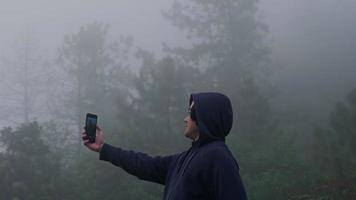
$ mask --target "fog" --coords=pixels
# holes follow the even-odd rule
[[[84,123],[85,113],[92,112],[99,114],[99,125],[103,127],[107,142],[121,147],[161,155],[182,151],[190,146],[190,141],[182,135],[184,124],[183,120],[190,92],[215,91],[226,93],[231,98],[235,112],[234,127],[227,141],[238,161],[249,199],[356,199],[355,106],[356,70],[356,0],[248,0],[199,2],[191,1],[158,0],[151,2],[132,0],[109,1],[79,0],[47,1],[43,0],[23,1],[1,1],[0,14],[0,125],[0,176],[7,174],[10,169],[14,170],[0,185],[10,185],[0,192],[0,199],[35,199],[42,195],[54,199],[117,199],[162,199],[162,188],[133,178],[120,169],[98,161],[97,155],[83,147],[79,136]],[[49,171],[41,168],[36,176],[46,178],[37,180],[27,174],[16,163],[17,157],[12,152],[28,156],[32,172],[41,162]],[[31,149],[26,146],[39,145],[46,154],[32,159]],[[86,189],[107,180],[107,184],[85,195],[80,194]],[[224,9],[234,12],[235,17],[225,18]],[[43,189],[44,185],[50,185],[60,188],[59,193],[50,188]],[[49,177],[52,169],[60,176]],[[89,179],[88,174],[95,176],[97,181]],[[39,181],[43,184],[31,185],[33,181]],[[31,196],[27,193],[34,188]],[[81,181],[87,182],[80,187]],[[181,5],[199,5],[185,7]]]
[[[356,79],[355,74],[355,58],[354,53],[356,46],[356,42],[355,38],[356,28],[353,22],[356,5],[354,1],[265,1],[261,2],[266,17],[265,18],[269,26],[272,48],[277,59],[283,69],[277,72],[275,79],[278,85],[285,85],[284,91],[286,95],[292,95],[296,102],[289,102],[292,104],[301,104],[298,106],[306,106],[311,115],[317,118],[322,118],[327,116],[328,109],[323,106],[329,106],[342,99],[343,96],[354,87]],[[317,102],[322,98],[324,103]],[[323,113],[316,117],[317,113]]]
[[[100,21],[111,25],[110,34],[113,37],[121,35],[133,35],[138,46],[151,49],[155,51],[160,51],[162,41],[177,43],[177,38],[183,39],[170,24],[161,17],[161,9],[167,9],[171,5],[172,1],[156,1],[155,4],[143,4],[139,1],[107,1],[103,2],[93,1],[42,1],[38,0],[30,2],[14,1],[3,3],[1,10],[1,42],[3,46],[14,40],[14,36],[22,32],[29,32],[35,37],[40,38],[41,45],[43,49],[47,49],[54,52],[63,39],[64,35],[77,31],[79,27],[94,21]]]

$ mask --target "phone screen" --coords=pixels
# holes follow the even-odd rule
[[[97,121],[97,115],[89,113],[87,113],[86,118],[86,123],[85,127],[86,133],[88,138],[91,143],[95,142],[96,131]]]

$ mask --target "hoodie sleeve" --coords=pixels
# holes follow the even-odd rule
[[[223,151],[218,150],[213,153],[211,162],[212,162],[210,170],[211,176],[209,176],[211,180],[211,190],[215,200],[247,200],[246,192],[245,191],[241,178],[239,174],[239,168],[237,163],[229,152]]]
[[[122,168],[128,173],[137,177],[143,180],[154,182],[161,184],[165,184],[165,180],[168,172],[169,166],[174,158],[176,156],[170,156],[162,157],[158,156],[156,157],[152,157],[148,155],[143,153],[124,150],[120,148],[114,147],[108,144],[104,144],[100,152],[100,156],[99,160],[108,161],[117,166]]]

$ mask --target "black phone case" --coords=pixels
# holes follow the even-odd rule
[[[97,115],[89,113],[87,113],[86,118],[86,120],[85,131],[90,143],[94,143],[96,138],[96,134],[97,120]]]

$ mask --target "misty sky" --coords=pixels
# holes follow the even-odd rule
[[[339,53],[346,53],[341,49],[350,48],[355,49],[356,45],[355,37],[356,33],[355,13],[356,9],[356,1],[352,0],[269,0],[265,1],[261,1],[261,6],[267,22],[270,28],[270,34],[273,39],[273,44],[280,58],[284,61],[288,59],[295,59],[309,57],[310,59],[319,60],[331,56],[336,59],[340,57]],[[324,51],[326,47],[331,51]],[[327,54],[318,54],[318,52],[322,52]],[[353,52],[347,52],[351,55]],[[339,62],[339,60],[334,61]]]
[[[14,40],[16,35],[27,31],[40,40],[40,46],[46,50],[53,50],[61,44],[64,35],[76,33],[80,27],[94,21],[101,21],[111,25],[110,33],[113,37],[121,35],[133,35],[136,45],[159,53],[162,41],[175,45],[184,44],[184,38],[178,30],[170,25],[168,21],[162,19],[161,10],[169,8],[173,0],[156,0],[148,3],[136,0],[109,0],[105,1],[83,0],[71,0],[53,1],[43,0],[21,1],[17,0],[9,1],[2,0],[0,11],[0,42],[2,51],[6,51],[6,47]],[[350,31],[355,33],[356,27],[352,16],[356,8],[356,3],[352,0],[262,0],[260,4],[260,14],[268,25],[270,32],[270,40],[276,54],[280,55],[279,58],[283,60],[298,59],[290,55],[307,56],[321,48],[330,45],[336,46],[349,44],[350,41],[342,41]],[[337,41],[334,35],[339,33],[341,37]],[[315,38],[320,38],[320,41],[315,41]],[[334,31],[327,30],[330,28],[334,29]]]
[[[313,82],[319,78],[322,84],[329,81],[331,85],[339,84],[344,89],[334,95],[342,97],[349,88],[343,86],[349,84],[350,80],[356,80],[356,72],[355,68],[356,58],[355,54],[356,48],[356,0],[259,0],[259,15],[268,26],[269,30],[267,41],[272,48],[273,56],[282,68],[288,68],[289,72],[280,71],[276,76],[277,84],[289,87],[284,83],[297,83],[290,88],[296,95],[308,88],[313,87],[319,82]],[[17,0],[9,1],[1,0],[0,15],[0,57],[6,57],[10,53],[17,36],[23,33],[30,33],[38,42],[39,51],[46,60],[54,60],[58,48],[62,45],[64,35],[77,33],[80,27],[95,21],[105,22],[110,25],[109,35],[111,39],[118,40],[120,36],[133,35],[135,46],[143,48],[161,54],[162,41],[172,46],[183,46],[188,43],[183,34],[176,28],[171,26],[169,21],[162,18],[161,11],[166,10],[172,5],[173,0],[140,1],[136,0],[109,0],[105,1],[87,0],[67,0],[57,1],[41,0],[23,1]],[[321,96],[330,93],[327,85],[316,87],[319,93],[310,93]],[[326,68],[320,70],[321,66]]]
[[[75,33],[79,30],[80,26],[84,26],[94,21],[99,21],[107,23],[111,26],[110,33],[113,37],[121,35],[132,35],[135,39],[137,45],[154,50],[158,50],[161,45],[161,40],[169,41],[176,40],[175,34],[168,22],[162,19],[160,10],[169,8],[172,0],[157,0],[152,4],[142,4],[142,1],[132,0],[110,1],[77,0],[51,1],[45,0],[19,1],[3,1],[0,10],[0,40],[3,51],[5,46],[9,45],[16,35],[22,32],[28,32],[40,39],[41,47],[50,49],[58,47],[61,43],[65,34],[71,34]]]

